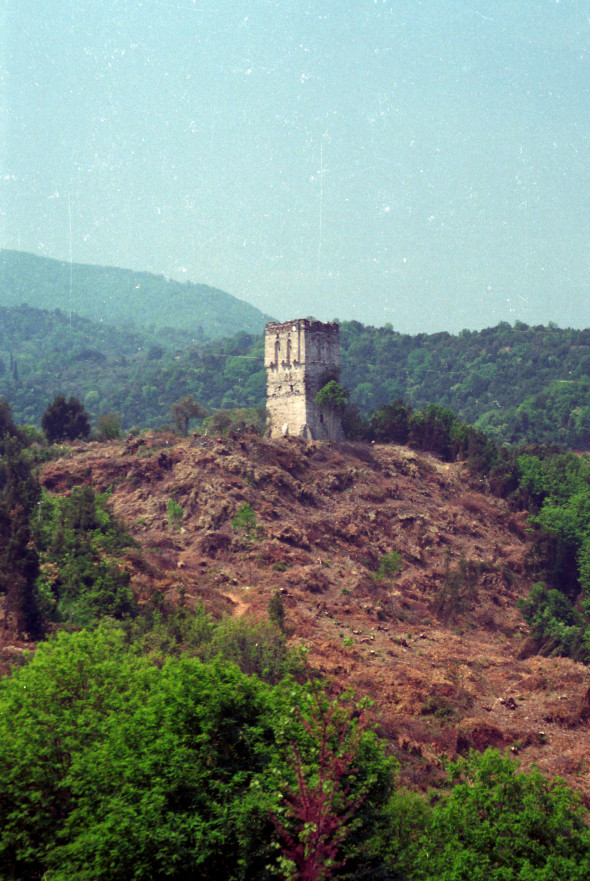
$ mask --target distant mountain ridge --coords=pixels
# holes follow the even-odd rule
[[[52,311],[57,309],[99,322],[117,326],[121,325],[160,328],[167,327],[196,331],[200,328],[207,338],[229,337],[237,332],[260,333],[271,318],[249,304],[223,291],[203,284],[183,283],[152,274],[125,269],[64,262],[23,252],[1,249],[0,254],[0,306],[9,307],[26,303],[32,307]]]

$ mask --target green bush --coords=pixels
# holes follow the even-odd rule
[[[590,646],[585,644],[585,637],[588,632],[584,615],[579,612],[563,593],[555,589],[548,589],[540,582],[533,586],[529,595],[526,599],[517,600],[517,604],[530,627],[532,637],[537,644],[538,649],[542,654],[564,655],[586,663],[590,660]]]
[[[119,413],[115,412],[108,412],[100,415],[98,419],[98,436],[100,440],[105,441],[121,438],[121,421]]]
[[[413,877],[426,881],[575,881],[585,881],[590,875],[590,831],[584,821],[585,814],[576,795],[561,781],[550,782],[536,770],[526,774],[518,771],[518,763],[489,748],[483,755],[473,753],[450,766],[450,780],[454,785],[449,795],[435,806],[415,860]]]
[[[108,494],[96,494],[90,486],[73,487],[70,497],[52,497],[44,491],[33,519],[33,532],[40,555],[40,574],[37,582],[38,590],[43,599],[43,610],[46,616],[57,621],[66,621],[77,626],[89,626],[105,616],[119,619],[136,614],[136,604],[130,586],[130,573],[120,562],[121,551],[136,544],[108,507]]]
[[[43,624],[36,581],[39,570],[39,555],[31,540],[30,522],[32,514],[37,508],[41,492],[29,451],[24,448],[24,438],[12,423],[9,408],[0,400],[0,437],[0,594],[4,594],[4,610],[5,622],[11,618],[19,633],[34,639],[40,638],[43,633]]]
[[[170,527],[174,530],[179,530],[182,524],[184,514],[184,510],[172,497],[167,504],[167,516]]]
[[[245,675],[254,675],[267,682],[275,684],[284,678],[287,673],[296,671],[299,666],[294,655],[287,648],[285,635],[274,621],[255,621],[245,617],[238,618],[226,618],[214,628],[211,641],[208,645],[204,646],[201,655],[206,659],[218,658],[223,661],[235,663]]]
[[[244,502],[237,511],[232,521],[232,529],[237,533],[249,544],[262,538],[264,530],[262,526],[258,526],[256,514],[248,503]]]
[[[269,621],[277,626],[280,631],[285,631],[285,611],[283,599],[281,593],[275,590],[268,604],[268,613]]]
[[[462,555],[455,567],[451,566],[450,552],[448,548],[445,557],[445,568],[444,579],[433,600],[433,611],[445,621],[452,620],[465,613],[476,595],[476,567]]]
[[[400,552],[396,550],[386,554],[382,557],[378,568],[372,577],[377,581],[389,580],[395,578],[403,568],[403,560]]]
[[[147,652],[160,659],[172,655],[179,656],[185,654],[209,661],[213,659],[234,663],[247,675],[256,675],[267,682],[276,683],[289,674],[301,673],[301,665],[295,653],[288,649],[284,632],[280,622],[280,615],[271,619],[269,607],[269,621],[257,621],[247,616],[236,618],[226,618],[216,621],[209,616],[201,605],[194,610],[174,607],[159,593],[154,593],[151,602],[143,606],[139,615],[125,625],[131,642],[141,651]]]

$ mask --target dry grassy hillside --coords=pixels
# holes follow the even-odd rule
[[[586,667],[568,660],[530,656],[526,626],[514,603],[531,588],[523,565],[529,547],[524,515],[515,515],[469,476],[468,470],[394,446],[343,445],[336,448],[292,439],[272,443],[253,437],[178,439],[171,435],[153,435],[118,443],[80,445],[68,457],[46,464],[41,481],[50,491],[64,492],[77,483],[91,483],[98,491],[113,487],[112,505],[145,550],[128,554],[135,592],[141,602],[158,590],[192,604],[203,603],[214,614],[264,616],[274,590],[283,595],[291,644],[307,646],[311,664],[342,685],[372,697],[382,730],[404,760],[402,774],[412,784],[426,785],[440,766],[440,757],[492,746],[512,749],[525,766],[534,761],[544,773],[561,775],[590,798],[590,675]],[[256,512],[256,527],[249,532],[232,528],[232,520],[245,502]],[[398,551],[402,570],[378,577],[384,558],[394,562]],[[182,510],[174,522],[168,511],[171,498]]]

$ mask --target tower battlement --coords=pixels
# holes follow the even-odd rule
[[[306,319],[297,319],[283,323],[271,322],[265,328],[265,364],[267,380],[267,408],[269,415],[269,427],[268,432],[270,437],[301,436],[313,439],[324,439],[343,440],[341,426],[332,426],[330,439],[323,416],[315,401],[316,394],[331,379],[338,380],[340,368],[339,327],[337,322],[327,323]]]

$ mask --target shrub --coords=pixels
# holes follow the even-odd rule
[[[134,545],[134,541],[109,509],[106,494],[96,495],[91,487],[74,487],[69,497],[51,497],[45,491],[35,512],[33,523],[34,536],[41,555],[41,569],[37,586],[44,599],[45,614],[59,621],[67,621],[77,626],[89,626],[106,616],[119,619],[136,614],[136,606],[130,586],[130,573],[120,565],[120,550]]]
[[[376,581],[380,581],[392,579],[396,577],[403,567],[403,563],[401,553],[396,550],[382,556],[378,569],[373,576]]]
[[[586,663],[590,658],[590,646],[585,643],[585,636],[587,632],[585,618],[564,594],[555,589],[547,589],[543,583],[537,583],[532,588],[527,598],[517,600],[517,605],[531,629],[531,635],[536,644],[537,650],[546,655],[564,655]]]
[[[445,557],[445,567],[444,580],[433,601],[433,610],[444,620],[451,620],[464,613],[475,596],[476,592],[476,567],[462,555],[456,567],[452,568],[450,564],[450,552],[448,548]]]
[[[186,436],[188,432],[189,423],[191,419],[204,419],[208,414],[207,410],[201,405],[195,401],[193,395],[189,395],[183,397],[171,406],[171,413],[177,430],[182,436]]]
[[[254,407],[216,410],[213,415],[204,422],[204,427],[210,432],[220,434],[230,433],[230,431],[251,432],[263,436],[266,427],[267,419],[266,407]]]
[[[206,659],[218,658],[236,664],[244,674],[257,676],[268,683],[277,684],[288,672],[294,672],[298,666],[294,656],[288,650],[284,633],[271,621],[255,621],[246,617],[239,618],[226,618],[215,627],[209,644],[203,648],[202,656]]]
[[[409,432],[409,420],[412,414],[412,408],[398,398],[393,404],[385,405],[374,412],[370,420],[371,431],[377,441],[382,442],[391,442],[399,444],[407,443]]]
[[[184,510],[172,497],[167,504],[167,516],[170,527],[174,530],[179,530],[181,526],[184,515]]]
[[[279,591],[274,591],[268,605],[268,614],[269,620],[277,626],[283,632],[285,628],[285,610],[282,596]]]
[[[212,430],[212,432],[222,434],[226,432],[232,424],[232,417],[230,411],[223,409],[218,409],[207,422],[207,428]]]
[[[232,520],[232,529],[237,533],[241,535],[248,544],[254,541],[261,539],[263,534],[263,527],[256,525],[256,515],[254,511],[248,503],[244,502],[240,507]]]
[[[98,421],[98,435],[100,440],[106,441],[120,438],[121,434],[121,421],[119,413],[113,412],[100,415]]]

